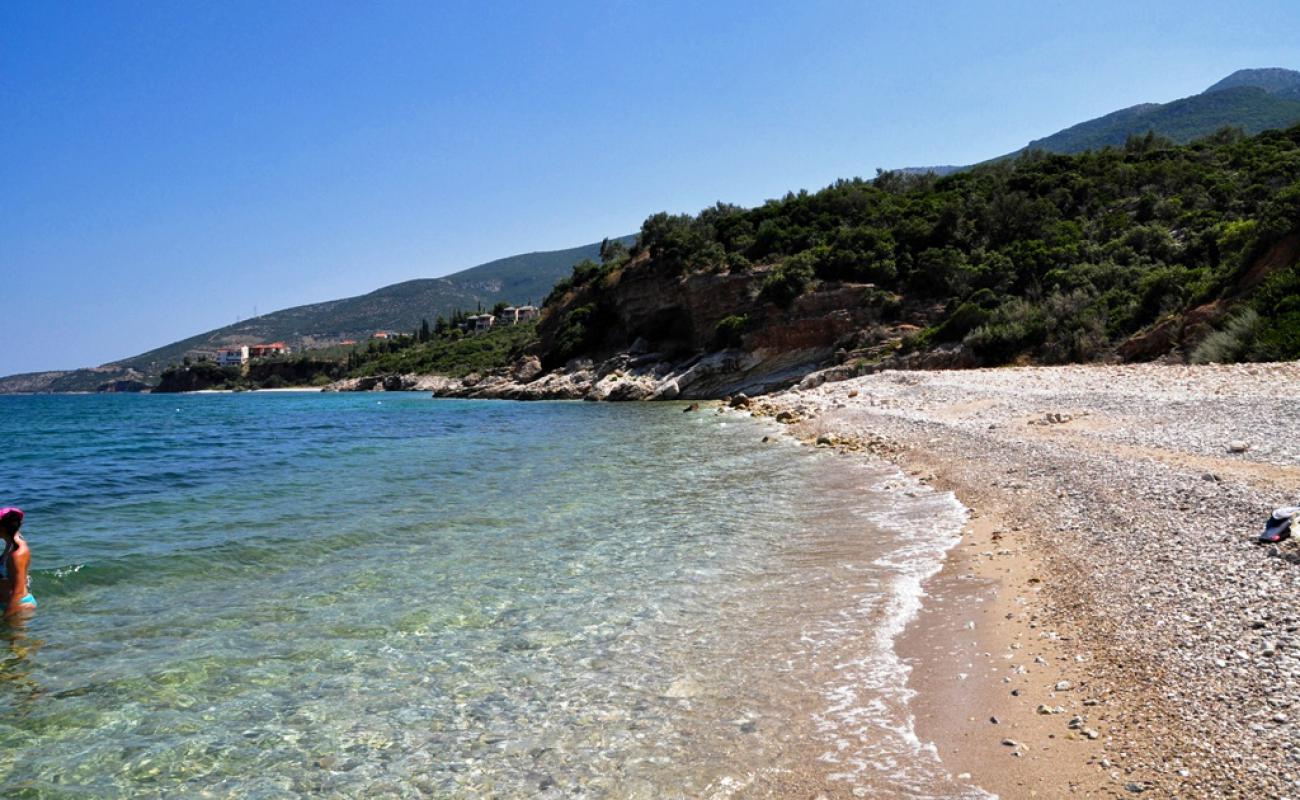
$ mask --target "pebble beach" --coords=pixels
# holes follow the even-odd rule
[[[952,490],[972,511],[965,538],[927,588],[932,597],[899,646],[912,665],[919,733],[934,740],[954,773],[1004,797],[1111,796],[1175,797],[1300,797],[1300,547],[1292,540],[1273,546],[1255,543],[1272,508],[1300,502],[1300,363],[1220,366],[1148,365],[1051,367],[880,373],[842,382],[804,387],[732,405],[788,423],[790,432],[813,445],[887,458],[940,489]]]

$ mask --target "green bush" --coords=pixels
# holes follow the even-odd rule
[[[998,308],[988,322],[974,330],[965,337],[964,343],[971,351],[984,360],[993,364],[1005,363],[1041,344],[1044,340],[1047,328],[1046,314],[1042,308],[1022,298],[1013,298]]]
[[[720,320],[715,327],[713,338],[713,349],[718,350],[725,349],[738,348],[742,346],[743,334],[749,323],[747,315],[731,315]]]
[[[1091,360],[1099,356],[1106,349],[1107,341],[1104,319],[1104,309],[1097,304],[1093,295],[1083,289],[1067,293],[1052,293],[1045,303],[1044,324],[1045,328],[1044,341],[1039,352],[1043,360],[1050,363],[1065,363]]]
[[[815,259],[811,253],[803,252],[788,258],[770,272],[764,281],[761,290],[761,296],[768,301],[787,309],[796,298],[806,292],[813,282],[815,274]]]
[[[1249,354],[1250,360],[1261,361],[1287,361],[1300,359],[1300,310],[1296,310],[1263,320],[1258,327],[1254,344]]]
[[[1192,350],[1188,360],[1195,364],[1220,363],[1232,363],[1243,359],[1249,354],[1255,344],[1256,338],[1261,326],[1261,317],[1254,309],[1246,308],[1226,322],[1222,329],[1214,331],[1207,336]]]
[[[967,302],[962,304],[939,325],[935,328],[930,341],[939,342],[950,342],[962,340],[968,333],[989,321],[993,314],[975,303]]]

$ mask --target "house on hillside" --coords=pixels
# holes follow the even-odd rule
[[[216,351],[216,361],[219,366],[242,366],[248,362],[250,357],[250,348],[246,345],[221,348]]]
[[[472,333],[487,331],[495,325],[497,319],[491,314],[480,314],[478,315],[472,315],[466,318],[466,330]]]
[[[251,359],[290,354],[291,350],[283,341],[266,344],[239,345],[221,348],[216,351],[215,360],[219,366],[245,366]]]
[[[393,338],[396,334],[390,331],[380,330],[371,334],[371,339],[376,339],[385,340]]]
[[[531,304],[519,307],[507,307],[502,313],[500,319],[503,324],[507,324],[514,325],[534,319],[539,315],[539,309]]]
[[[281,355],[287,355],[292,351],[283,341],[266,344],[259,344],[247,346],[249,358],[260,358]]]

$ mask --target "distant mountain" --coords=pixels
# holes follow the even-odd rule
[[[1185,143],[1211,134],[1224,127],[1242,128],[1249,136],[1270,129],[1284,129],[1300,122],[1300,72],[1280,68],[1240,69],[1199,94],[1166,103],[1150,103],[1133,106],[1081,123],[1033,141],[1021,150],[992,160],[996,161],[1014,157],[1027,150],[1043,150],[1056,153],[1071,154],[1113,146],[1123,146],[1130,135],[1143,135],[1150,131],[1179,143]],[[898,172],[947,174],[964,168],[938,167],[908,167]]]
[[[0,392],[92,391],[112,379],[155,377],[168,365],[179,362],[187,353],[246,343],[284,341],[295,347],[326,344],[347,338],[364,339],[377,330],[409,331],[419,327],[423,318],[432,322],[440,314],[491,306],[500,301],[517,304],[540,303],[560,279],[569,275],[573,265],[586,258],[599,259],[599,242],[565,250],[530,253],[503,258],[436,279],[417,279],[387,286],[361,296],[300,306],[266,314],[177,341],[135,356],[89,369],[22,374],[0,378]],[[619,240],[630,245],[635,237],[627,235]]]
[[[1205,93],[1163,104],[1147,104],[1131,107],[1066,129],[1042,139],[1031,141],[1027,149],[1070,154],[1112,146],[1123,146],[1128,137],[1150,131],[1181,144],[1209,135],[1224,127],[1242,128],[1249,136],[1270,129],[1284,129],[1300,121],[1300,98],[1292,99],[1274,94],[1261,87],[1239,85]]]
[[[152,376],[168,365],[179,361],[187,351],[256,342],[285,341],[295,348],[345,338],[364,338],[377,330],[409,331],[419,327],[423,318],[432,322],[437,315],[491,306],[500,300],[515,304],[540,303],[559,279],[568,275],[573,265],[585,258],[599,259],[599,242],[565,250],[530,253],[503,258],[436,279],[418,279],[390,285],[360,296],[290,308],[255,317],[189,338],[105,366],[130,367]],[[634,237],[629,236],[622,239],[630,244]]]
[[[1281,68],[1242,69],[1206,89],[1208,93],[1245,86],[1261,88],[1273,95],[1294,99],[1300,99],[1300,72]]]

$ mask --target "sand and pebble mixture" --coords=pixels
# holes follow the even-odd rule
[[[949,625],[942,652],[924,649],[924,629],[901,647],[913,659],[920,731],[935,738],[954,769],[1003,796],[1300,797],[1300,547],[1292,540],[1275,547],[1254,542],[1272,508],[1300,501],[1300,363],[1221,366],[1127,365],[885,373],[733,403],[754,413],[775,416],[812,444],[885,456],[958,496],[974,511],[966,540],[931,587],[933,598],[919,628]]]

